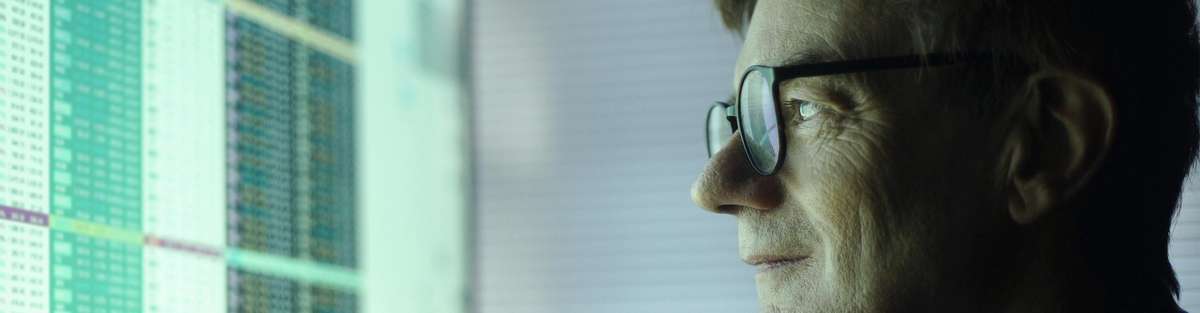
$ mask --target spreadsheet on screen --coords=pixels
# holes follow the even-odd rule
[[[389,284],[369,282],[366,255],[378,231],[363,230],[374,209],[360,197],[370,186],[363,184],[363,146],[379,136],[360,134],[364,112],[362,84],[389,74],[364,74],[365,41],[356,30],[361,21],[357,1],[301,0],[0,0],[0,312],[371,312],[364,290]],[[403,95],[373,99],[377,102],[402,101]]]

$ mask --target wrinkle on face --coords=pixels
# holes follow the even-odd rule
[[[879,208],[888,205],[885,195],[878,188],[885,183],[876,176],[884,170],[877,167],[886,156],[883,143],[886,125],[880,122],[848,124],[835,136],[820,136],[819,131],[794,129],[786,136],[796,144],[788,151],[797,157],[788,159],[786,169],[795,169],[795,172],[780,173],[789,179],[785,183],[793,193],[800,194],[797,202],[808,205],[802,207],[805,218],[809,219],[820,239],[822,259],[828,261],[821,264],[826,281],[822,286],[830,289],[821,291],[836,295],[827,299],[837,301],[825,305],[844,308],[862,306],[870,296],[869,290],[853,287],[870,285],[869,281],[877,277],[873,264],[863,263],[870,260],[880,260],[881,254],[880,243],[875,241],[884,218],[876,215]],[[876,121],[882,118],[873,116],[861,116],[859,120]]]
[[[884,123],[880,117],[887,116],[889,108],[881,105],[879,94],[882,90],[874,86],[859,73],[853,73],[790,79],[780,83],[778,91],[782,102],[794,99],[819,103],[827,110],[822,118],[816,120],[820,125],[815,127],[810,124],[801,124],[800,128],[815,128],[819,130],[816,137],[834,140],[838,139],[843,131],[857,127],[865,130],[882,127]]]
[[[781,84],[780,97],[823,102],[839,109],[788,129],[785,163],[775,177],[785,194],[776,210],[744,210],[737,215],[741,247],[770,247],[786,254],[809,249],[815,269],[781,281],[760,282],[760,300],[764,308],[781,312],[855,312],[894,309],[904,294],[922,292],[939,275],[932,259],[942,251],[927,251],[932,247],[942,247],[947,233],[954,233],[939,210],[955,209],[962,196],[940,197],[929,192],[968,188],[955,185],[969,167],[951,163],[956,156],[971,157],[950,149],[965,136],[950,132],[964,126],[945,110],[940,98],[924,94],[937,86],[921,88],[920,81],[937,79],[919,69],[828,76],[790,80]],[[753,64],[776,66],[805,59],[844,60],[910,54],[913,50],[900,44],[909,42],[904,22],[889,20],[886,7],[853,0],[759,0],[734,74],[736,86],[744,69]]]

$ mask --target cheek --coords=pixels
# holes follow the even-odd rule
[[[880,274],[893,252],[897,238],[903,237],[889,221],[896,212],[892,195],[896,189],[889,179],[884,134],[888,133],[880,122],[866,127],[847,128],[836,133],[818,136],[815,132],[797,131],[788,138],[796,138],[788,153],[797,157],[788,156],[785,176],[790,194],[804,211],[820,240],[821,265],[829,282],[844,289],[842,295],[863,301],[872,298],[870,288],[863,288],[882,278]]]

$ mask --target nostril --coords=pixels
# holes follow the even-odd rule
[[[781,181],[775,176],[742,175],[730,171],[737,170],[721,166],[721,161],[711,162],[691,187],[691,198],[696,205],[710,212],[724,214],[735,214],[744,209],[761,210],[765,211],[779,207],[783,201],[785,192]]]
[[[744,207],[736,205],[720,205],[713,211],[714,213],[723,214],[736,215]]]

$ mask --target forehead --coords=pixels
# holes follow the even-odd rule
[[[909,36],[898,14],[888,8],[891,1],[871,0],[759,0],[750,23],[745,32],[745,40],[735,68],[735,80],[740,78],[740,74],[751,65],[763,65],[774,66],[905,54],[911,50],[911,44],[905,45]]]

